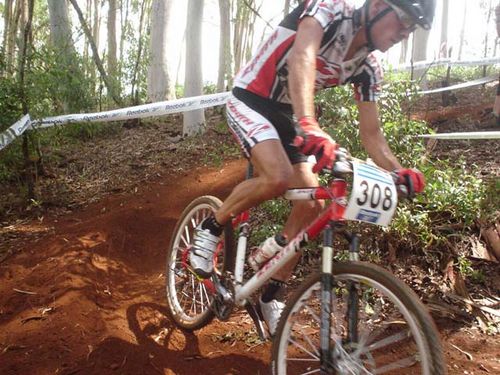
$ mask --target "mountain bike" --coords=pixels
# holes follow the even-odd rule
[[[254,321],[257,332],[263,340],[268,338],[258,307],[251,296],[308,242],[323,234],[320,269],[308,277],[288,299],[272,342],[272,373],[277,374],[446,374],[439,334],[429,314],[415,293],[403,282],[381,267],[359,260],[359,235],[348,231],[346,223],[352,220],[385,226],[389,225],[404,187],[395,185],[395,176],[369,163],[351,157],[342,149],[337,154],[334,166],[328,172],[328,182],[322,186],[288,190],[284,198],[290,200],[318,199],[330,202],[319,216],[297,235],[259,270],[249,277],[245,271],[245,262],[250,228],[248,211],[239,215],[225,228],[214,257],[214,272],[210,279],[200,279],[190,267],[188,259],[194,228],[222,204],[218,198],[211,196],[198,197],[186,207],[175,227],[167,254],[166,287],[168,310],[175,323],[185,330],[196,330],[206,326],[214,317],[226,321],[236,307],[244,307]],[[334,261],[334,240],[337,236],[348,241],[348,261]],[[251,165],[246,176],[251,175]]]

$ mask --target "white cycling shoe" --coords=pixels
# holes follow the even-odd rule
[[[190,264],[196,274],[202,278],[206,279],[212,275],[214,267],[213,263],[214,255],[217,245],[219,241],[219,237],[212,235],[208,229],[201,229],[201,226],[194,229],[193,244],[190,252],[189,253],[189,258]]]
[[[259,297],[259,303],[262,315],[268,327],[269,332],[271,336],[274,336],[281,314],[285,306],[285,304],[281,302],[274,299],[267,303],[263,302]]]

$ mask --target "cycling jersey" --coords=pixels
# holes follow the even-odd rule
[[[356,101],[376,101],[380,90],[380,85],[382,78],[382,70],[376,56],[365,47],[358,51],[353,58],[348,61],[344,60],[354,36],[361,27],[361,10],[356,8],[347,0],[310,0],[303,3],[285,18],[273,33],[260,47],[254,56],[245,67],[241,69],[235,78],[235,86],[249,91],[262,97],[283,103],[291,103],[287,85],[288,69],[287,59],[294,41],[300,19],[308,16],[313,17],[317,20],[323,29],[324,33],[316,60],[316,76],[315,87],[316,91],[326,88],[352,83]]]

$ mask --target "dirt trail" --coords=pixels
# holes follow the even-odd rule
[[[169,374],[192,374],[198,370],[210,368],[210,374],[243,373],[250,368],[256,372],[266,373],[267,344],[251,350],[242,341],[229,348],[218,341],[233,323],[215,323],[208,329],[195,334],[184,333],[172,326],[166,315],[164,297],[164,252],[177,217],[187,202],[201,194],[226,195],[238,180],[243,179],[243,162],[231,162],[219,171],[196,171],[184,177],[177,176],[157,184],[145,186],[132,196],[115,196],[75,214],[63,218],[44,220],[44,226],[54,227],[55,232],[36,243],[27,243],[20,253],[2,264],[0,273],[0,374],[105,374],[109,373],[144,374],[164,373]]]
[[[232,161],[219,170],[197,170],[183,176],[172,176],[142,187],[133,195],[115,195],[85,209],[61,218],[44,218],[43,223],[34,225],[53,229],[37,242],[23,244],[21,251],[0,265],[0,374],[192,374],[197,372],[209,374],[268,374],[270,343],[253,345],[250,318],[238,313],[227,323],[216,322],[194,334],[184,332],[174,327],[166,314],[164,295],[164,253],[177,218],[184,206],[193,198],[202,194],[212,194],[223,198],[244,175],[244,161]],[[500,365],[496,359],[498,352],[494,338],[472,341],[469,333],[447,333],[447,354],[451,374],[482,373],[480,364],[485,363],[489,373],[500,373]],[[476,357],[471,361],[462,353],[449,346],[451,342]],[[492,350],[484,352],[486,346]]]

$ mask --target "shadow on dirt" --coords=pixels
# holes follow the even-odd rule
[[[203,355],[200,350],[200,343],[198,337],[194,334],[177,329],[170,321],[165,307],[154,303],[139,303],[130,306],[127,311],[127,319],[135,344],[117,337],[108,337],[89,353],[88,357],[79,361],[74,368],[66,370],[65,374],[83,373],[88,374],[170,374],[192,374],[198,372],[203,368],[205,373],[222,374],[268,374],[268,365],[262,361],[241,355],[233,354],[225,355],[220,351]]]

